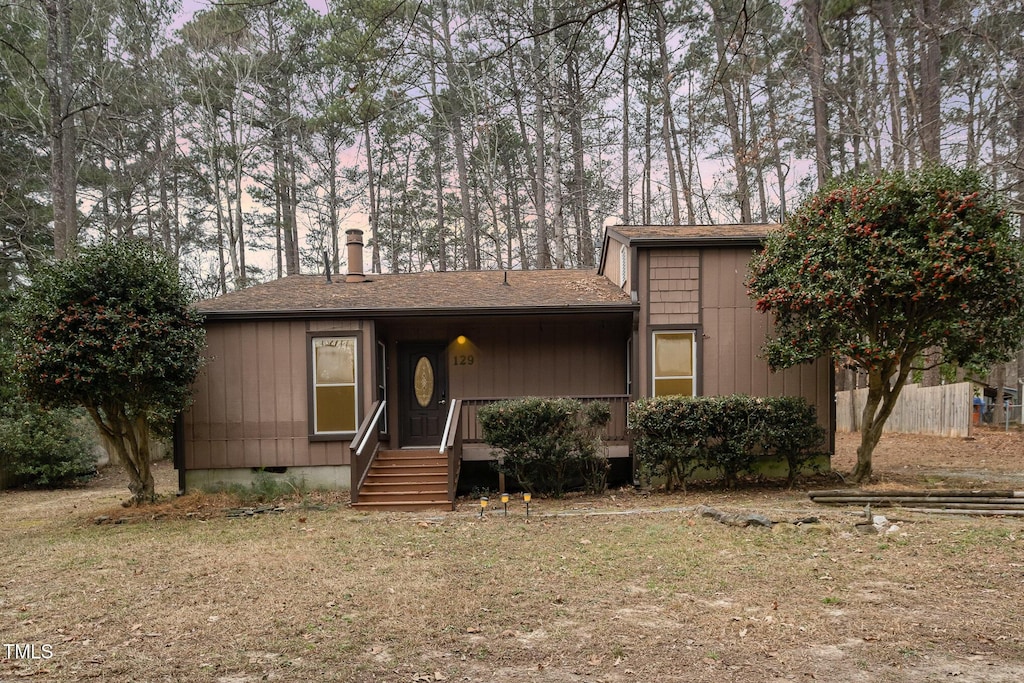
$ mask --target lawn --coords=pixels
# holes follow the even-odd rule
[[[356,513],[332,496],[290,500],[285,511],[238,518],[225,516],[223,498],[195,499],[117,524],[96,522],[98,515],[117,517],[116,502],[128,494],[111,475],[108,481],[70,492],[14,492],[0,495],[4,518],[0,554],[0,638],[4,644],[34,645],[35,660],[0,651],[0,680],[205,681],[236,683],[263,681],[773,681],[1020,681],[1024,673],[1024,519],[926,515],[875,510],[900,520],[896,532],[880,535],[856,532],[857,510],[815,507],[802,492],[758,488],[668,496],[621,490],[599,497],[535,500],[529,520],[518,502],[506,517],[493,509],[481,520],[471,500],[456,512],[438,516]],[[880,462],[881,487],[929,483],[948,469],[978,470],[978,454],[968,462],[952,453],[928,470],[915,470],[895,456]],[[729,527],[694,513],[701,502],[731,512],[759,512],[779,521],[817,515],[822,523],[769,529]],[[1014,474],[1013,462],[1024,454],[1024,442],[1020,435],[991,437],[993,453],[984,458],[1000,476]],[[961,452],[978,448],[978,442],[916,440],[924,462],[941,448]],[[163,465],[165,488],[174,479]]]

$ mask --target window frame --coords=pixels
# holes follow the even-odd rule
[[[698,330],[691,328],[666,328],[651,331],[650,375],[651,380],[649,393],[651,397],[658,397],[656,390],[658,379],[691,379],[691,396],[698,396],[698,366],[699,352],[697,346],[699,337]],[[661,376],[657,374],[657,339],[658,335],[689,335],[691,339],[691,375],[667,375]],[[686,396],[686,394],[662,394],[666,396]]]
[[[362,414],[360,401],[361,397],[360,338],[359,333],[331,332],[321,332],[307,332],[307,393],[308,415],[308,437],[310,441],[344,441],[351,440],[358,430]],[[327,383],[320,385],[316,378],[316,355],[315,350],[317,340],[348,339],[353,341],[353,381],[351,385],[354,389],[354,426],[353,430],[335,431],[318,431],[317,418],[317,387],[322,386],[350,386],[350,383]]]

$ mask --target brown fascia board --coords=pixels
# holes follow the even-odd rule
[[[609,227],[608,231],[629,246],[645,247],[688,246],[713,247],[736,246],[744,246],[759,247],[763,245],[765,237],[753,235],[725,236],[697,237],[680,237],[676,236],[654,237],[640,237],[630,238]]]
[[[601,249],[598,262],[597,275],[604,276],[605,256],[606,258],[610,238],[609,235],[610,228],[606,227],[604,232]]]
[[[493,307],[479,308],[437,308],[367,309],[306,309],[257,311],[243,310],[215,311],[201,311],[200,314],[208,321],[321,319],[326,318],[360,319],[406,317],[507,316],[570,314],[629,313],[639,310],[639,305],[628,302],[603,305],[577,306],[541,306],[510,308]]]

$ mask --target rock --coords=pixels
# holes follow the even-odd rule
[[[739,513],[735,514],[722,512],[714,508],[702,505],[698,505],[695,511],[703,517],[710,517],[721,523],[732,526],[744,527],[753,526],[759,526],[771,528],[773,524],[771,520],[764,516],[756,513]]]

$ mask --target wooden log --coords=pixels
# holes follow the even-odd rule
[[[926,497],[890,496],[860,497],[823,496],[811,499],[816,503],[827,504],[875,504],[956,503],[975,503],[998,504],[1012,507],[1017,506],[1024,506],[1024,499],[1008,498],[980,498],[945,496]]]
[[[906,497],[923,497],[946,496],[996,498],[1017,498],[1024,499],[1024,491],[1000,490],[959,490],[955,489],[945,490],[932,489],[926,490],[895,491],[891,494]],[[809,491],[808,496],[813,499],[820,496],[869,497],[884,495],[889,495],[885,492],[845,489]]]
[[[914,512],[928,514],[963,514],[983,516],[996,516],[1019,517],[1024,517],[1024,510],[1020,509],[986,510],[971,510],[959,509],[937,508],[901,508],[906,512]]]

